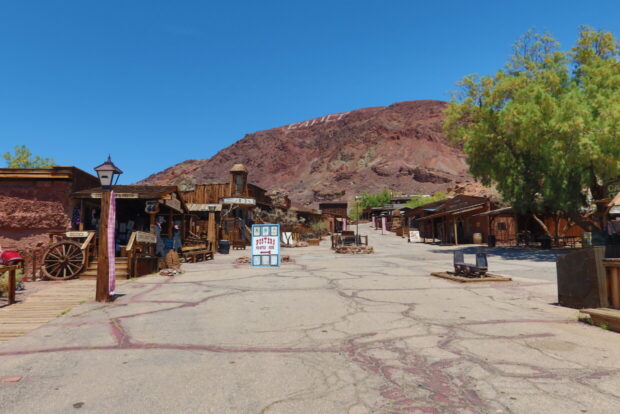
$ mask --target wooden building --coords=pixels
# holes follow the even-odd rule
[[[113,185],[112,189],[116,198],[116,243],[121,246],[126,245],[133,231],[140,231],[148,233],[155,233],[155,227],[160,225],[162,238],[171,239],[175,236],[175,225],[177,225],[182,240],[186,238],[189,219],[189,211],[176,186],[126,185]],[[79,226],[79,230],[97,230],[99,223],[99,217],[102,191],[100,186],[72,193],[72,197],[80,209],[82,219]]]
[[[472,243],[476,233],[480,234],[484,243],[487,239],[489,226],[489,218],[478,214],[491,210],[491,201],[484,197],[458,195],[453,197],[416,208],[405,213],[405,217],[414,218],[413,222],[420,232],[421,237],[426,240],[437,240],[442,244],[459,244]]]
[[[230,171],[230,180],[226,182],[219,182],[195,185],[188,188],[182,188],[181,197],[187,204],[188,209],[195,218],[192,222],[191,233],[197,236],[206,237],[211,243],[215,243],[219,240],[226,240],[237,243],[249,243],[250,239],[248,230],[254,220],[254,209],[258,207],[270,211],[273,207],[270,197],[266,195],[267,191],[256,185],[248,183],[248,170],[243,164],[234,164]]]
[[[44,169],[0,169],[0,245],[5,248],[13,248],[25,250],[40,246],[47,245],[49,240],[48,233],[75,228],[79,226],[79,213],[76,209],[78,203],[70,197],[73,192],[99,185],[98,178],[79,169],[71,166],[64,167],[60,166]]]
[[[329,227],[329,231],[332,233],[339,232],[343,230],[344,221],[348,219],[348,203],[339,201],[340,202],[325,202],[319,203],[319,209],[322,215],[325,217]]]

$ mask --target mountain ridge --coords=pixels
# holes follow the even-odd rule
[[[446,102],[431,100],[397,102],[391,105],[363,108],[351,111],[324,115],[320,117],[251,133],[209,158],[188,160],[151,175],[139,183],[146,184],[169,184],[187,178],[199,183],[227,180],[229,167],[241,162],[249,169],[249,182],[269,190],[278,189],[285,191],[294,202],[304,205],[311,205],[323,201],[349,199],[362,192],[375,192],[387,188],[393,191],[411,194],[445,191],[471,181],[464,155],[459,149],[450,145],[442,127]]]

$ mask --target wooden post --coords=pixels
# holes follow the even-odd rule
[[[216,225],[215,212],[209,212],[208,219],[208,224],[207,235],[209,244],[209,248],[213,249],[217,249],[216,242]]]
[[[149,229],[151,234],[155,234],[155,221],[157,213],[158,212],[149,212],[149,218],[150,222],[149,225]]]
[[[16,266],[13,266],[9,272],[8,281],[8,303],[11,304],[15,303],[16,285]]]
[[[36,267],[37,257],[37,249],[33,249],[32,252],[32,272],[31,281],[35,281],[36,279],[36,271],[37,265]]]
[[[458,245],[458,237],[457,220],[455,216],[454,219],[454,235],[455,245]]]
[[[80,219],[79,230],[82,231],[84,230],[85,226],[85,222],[86,210],[84,204],[84,200],[80,200]]]
[[[101,302],[105,302],[109,301],[109,273],[108,250],[108,223],[110,203],[110,198],[111,194],[109,190],[102,190],[101,207],[101,211],[99,224],[98,255],[97,259],[98,263],[97,272],[96,297],[96,301]]]
[[[609,287],[611,291],[611,299],[612,307],[618,309],[620,308],[620,286],[618,278],[619,274],[620,267],[610,267],[608,272],[610,275],[610,285]]]

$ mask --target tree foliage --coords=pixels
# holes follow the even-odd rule
[[[420,195],[413,196],[405,205],[405,206],[413,209],[421,206],[445,199],[448,196],[444,193],[440,192],[437,192],[430,196]]]
[[[464,148],[472,174],[486,185],[495,184],[502,197],[519,212],[536,214],[543,212],[577,218],[584,207],[588,206],[591,198],[603,198],[604,184],[619,177],[620,165],[620,42],[610,33],[582,26],[577,43],[570,52],[563,51],[550,35],[529,31],[514,45],[512,57],[501,70],[490,76],[468,75],[460,81],[458,90],[446,110],[447,117],[444,126],[449,136]]]
[[[7,152],[3,154],[3,157],[6,161],[8,168],[50,168],[56,165],[55,164],[52,158],[42,158],[38,156],[33,156],[29,149],[24,145],[14,147],[14,154]]]
[[[353,206],[349,208],[349,215],[352,219],[356,220],[358,217],[358,213],[360,214],[368,207],[379,207],[390,203],[392,196],[391,190],[385,189],[378,193],[362,193],[357,201],[357,206]]]

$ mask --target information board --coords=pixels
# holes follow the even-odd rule
[[[251,267],[280,267],[280,224],[254,224],[252,227],[251,254]]]

